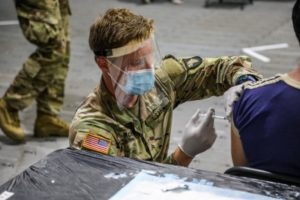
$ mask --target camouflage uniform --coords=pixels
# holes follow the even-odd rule
[[[64,85],[67,73],[70,54],[69,27],[69,20],[70,10],[68,0],[15,0],[16,9],[20,25],[24,35],[30,42],[37,46],[36,51],[27,59],[19,73],[15,78],[13,82],[6,92],[4,98],[10,107],[20,110],[23,109],[32,103],[33,99],[37,99],[38,108],[38,112],[49,114],[54,116],[58,114],[63,103],[64,91]]]
[[[105,153],[115,156],[123,156],[145,160],[176,164],[172,157],[167,155],[170,140],[173,110],[179,105],[187,101],[204,99],[208,97],[221,95],[231,86],[233,86],[239,77],[246,74],[250,74],[257,78],[261,78],[255,71],[251,69],[251,63],[248,57],[231,57],[209,58],[201,59],[200,57],[184,58],[177,59],[172,56],[168,56],[163,59],[162,66],[156,72],[156,90],[159,90],[162,95],[159,99],[152,98],[150,92],[142,96],[134,109],[126,110],[120,110],[114,99],[108,92],[102,82],[87,98],[76,112],[70,130],[69,137],[71,146],[78,149],[94,150],[83,145],[83,143],[89,135],[95,135],[109,142],[109,150]]]

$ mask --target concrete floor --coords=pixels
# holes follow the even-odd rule
[[[89,26],[97,16],[112,7],[126,7],[155,20],[158,41],[162,55],[171,54],[178,56],[188,56],[199,55],[203,57],[214,57],[224,55],[243,55],[242,48],[249,47],[282,43],[288,43],[288,48],[265,51],[261,53],[270,58],[271,62],[265,63],[253,57],[253,66],[266,77],[278,73],[283,73],[294,67],[299,59],[299,49],[293,32],[290,18],[293,1],[283,0],[255,0],[253,5],[246,5],[243,11],[237,4],[212,5],[209,9],[203,7],[205,0],[185,0],[184,4],[180,6],[171,5],[168,1],[156,0],[152,5],[141,5],[138,0],[71,0],[72,15],[71,22],[72,41],[71,46],[72,54],[69,73],[67,78],[65,103],[61,114],[64,119],[70,122],[77,106],[99,81],[100,73],[93,60],[93,56],[88,47],[88,38]],[[26,131],[28,138],[26,143],[21,145],[14,145],[0,132],[0,184],[5,182],[51,152],[57,149],[68,147],[68,140],[59,138],[36,139],[32,137],[33,124],[35,119],[35,104],[21,112],[22,125]],[[27,57],[36,48],[25,40],[18,25],[0,25],[0,95],[2,96]],[[222,172],[231,166],[229,127],[226,121],[216,120],[216,127],[218,135],[218,139],[212,148],[206,152],[196,157],[190,167],[200,169]],[[223,115],[224,102],[222,97],[215,97],[205,100],[186,103],[175,109],[170,151],[174,150],[181,137],[185,123],[197,108],[205,110],[210,106],[214,107],[218,115]],[[0,21],[16,20],[16,16],[13,3],[9,0],[0,0]]]

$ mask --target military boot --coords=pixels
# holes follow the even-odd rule
[[[142,4],[150,4],[151,2],[151,0],[142,0],[142,2],[141,0]]]
[[[12,108],[8,106],[4,99],[0,99],[0,127],[6,136],[17,142],[23,142],[25,138],[25,134],[20,125],[20,121],[18,113],[18,110]]]
[[[178,5],[183,4],[183,1],[181,0],[170,0],[172,3]]]
[[[45,114],[41,114],[39,113],[35,122],[34,132],[34,136],[37,137],[46,137],[53,136],[68,137],[69,129],[69,125],[61,119],[55,116],[53,116]]]

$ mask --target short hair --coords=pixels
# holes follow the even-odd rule
[[[152,19],[148,19],[140,15],[136,15],[129,10],[124,8],[116,8],[107,10],[103,17],[98,17],[94,23],[90,26],[89,44],[91,49],[96,55],[100,55],[104,50],[109,49],[121,47],[134,40],[141,41],[149,38],[154,28]]]
[[[294,31],[298,40],[298,43],[300,43],[300,0],[297,0],[294,6],[292,14],[292,19],[293,23]]]

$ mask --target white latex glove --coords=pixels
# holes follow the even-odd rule
[[[244,86],[243,84],[239,84],[241,85],[234,86],[230,88],[224,93],[225,101],[225,111],[227,119],[230,121],[232,120],[232,111],[234,102],[238,100],[242,94],[244,90]]]
[[[210,148],[213,144],[216,139],[217,136],[215,132],[214,123],[214,118],[212,117],[215,111],[211,108],[209,108],[204,118],[201,120],[200,113],[201,115],[199,108],[197,111],[188,122],[185,126],[184,134],[182,139],[178,146],[185,154],[192,158],[198,154],[203,152]]]

